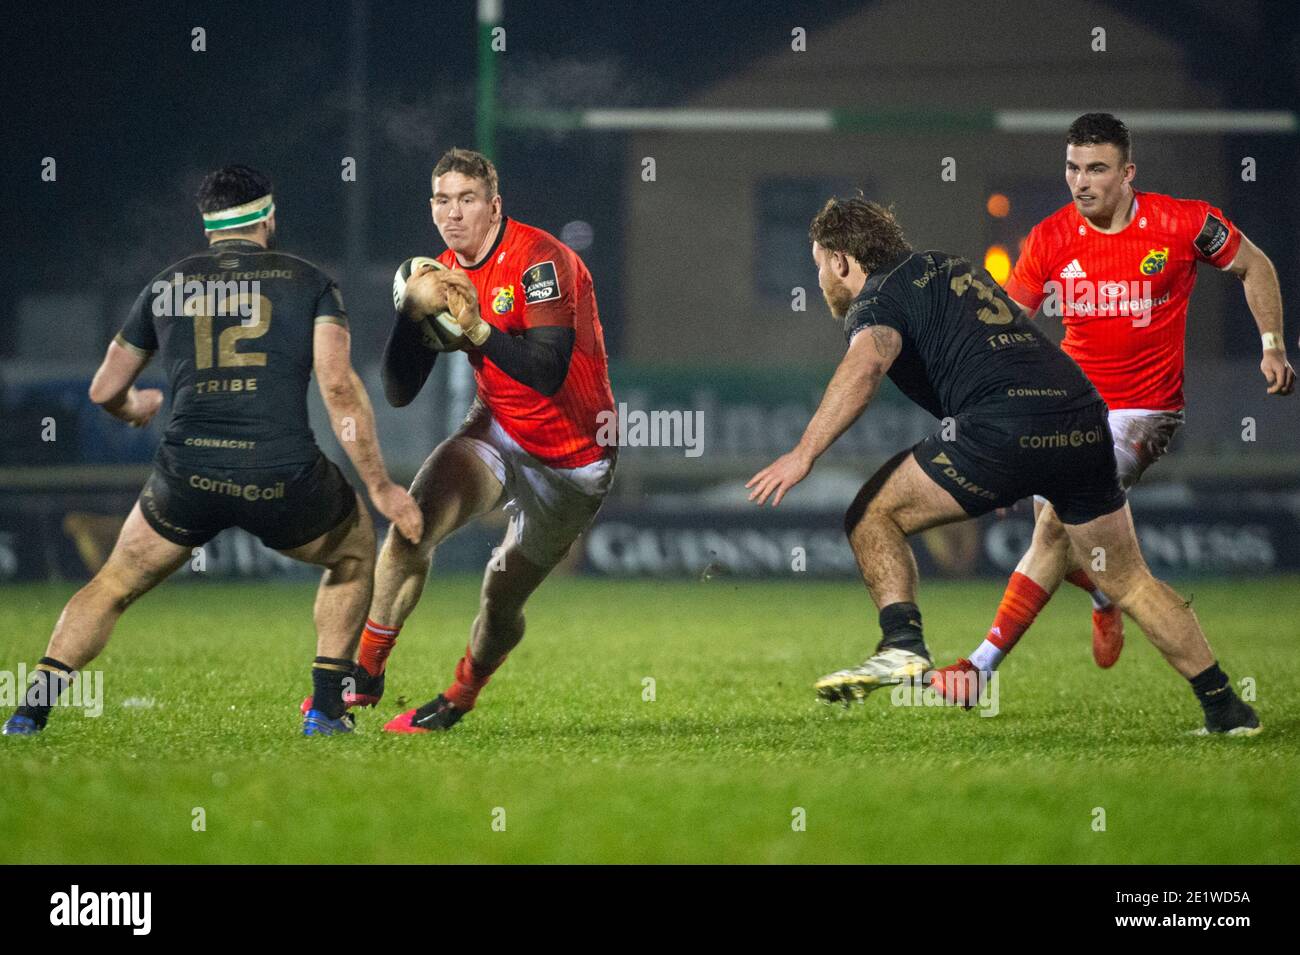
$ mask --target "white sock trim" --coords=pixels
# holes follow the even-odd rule
[[[988,640],[986,638],[969,658],[971,663],[978,669],[984,671],[995,671],[1007,654]]]

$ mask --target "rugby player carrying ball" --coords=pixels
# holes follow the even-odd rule
[[[495,166],[484,155],[454,148],[441,157],[432,174],[432,218],[448,249],[438,257],[448,270],[425,268],[411,277],[384,356],[384,392],[393,407],[409,405],[423,386],[438,354],[422,345],[414,318],[448,306],[469,341],[467,353],[479,393],[461,428],[432,451],[410,488],[424,515],[424,534],[418,545],[390,532],[382,548],[376,571],[376,591],[360,646],[355,703],[372,706],[382,695],[386,661],[401,628],[421,596],[436,545],[463,524],[504,504],[513,515],[502,547],[487,567],[468,646],[447,689],[425,705],[398,715],[384,726],[390,732],[414,733],[449,729],[474,707],[478,694],[525,633],[524,604],[595,516],[613,481],[616,449],[597,442],[600,421],[614,409],[602,332],[591,276],[579,256],[548,233],[504,216]]]

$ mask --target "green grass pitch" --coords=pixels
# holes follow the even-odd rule
[[[861,586],[809,582],[616,582],[563,578],[546,583],[529,607],[529,636],[481,697],[479,708],[449,734],[394,738],[378,731],[402,700],[415,706],[445,687],[475,611],[477,579],[432,579],[390,662],[388,696],[352,738],[302,739],[297,705],[309,687],[311,586],[170,582],[128,611],[103,657],[104,713],[97,719],[61,707],[41,738],[0,738],[0,862],[377,862],[1300,863],[1300,688],[1294,682],[1300,580],[1182,582],[1234,683],[1253,678],[1266,733],[1254,739],[1194,739],[1200,712],[1187,687],[1130,623],[1128,648],[1112,672],[1091,663],[1087,599],[1066,587],[1002,671],[998,715],[893,705],[886,690],[849,710],[817,704],[810,689],[815,677],[863,658],[876,641],[875,615]],[[931,647],[943,663],[971,649],[991,618],[1001,588],[990,583],[923,583],[921,602]],[[0,587],[0,670],[36,662],[70,586]]]

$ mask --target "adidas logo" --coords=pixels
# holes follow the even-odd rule
[[[1081,266],[1077,258],[1069,263],[1060,273],[1060,278],[1085,278],[1087,274]]]
[[[945,452],[941,452],[932,459],[932,463],[935,463],[947,466],[952,464]]]

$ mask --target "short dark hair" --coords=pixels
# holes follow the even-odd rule
[[[1072,145],[1088,145],[1111,144],[1118,148],[1121,156],[1121,164],[1130,163],[1132,154],[1130,133],[1126,125],[1121,120],[1109,113],[1088,113],[1080,116],[1070,125],[1067,135],[1067,144]]]
[[[852,255],[866,272],[871,272],[911,252],[912,248],[906,240],[892,209],[868,200],[861,193],[848,199],[830,198],[813,219],[809,231],[810,238],[824,249]]]
[[[234,164],[225,166],[210,173],[205,177],[195,197],[200,213],[212,213],[248,203],[272,192],[272,183],[268,176],[247,166]]]
[[[474,179],[484,182],[487,188],[487,198],[491,199],[498,193],[498,176],[495,166],[487,156],[475,151],[453,147],[443,154],[433,169],[432,179],[451,172],[457,172]]]

